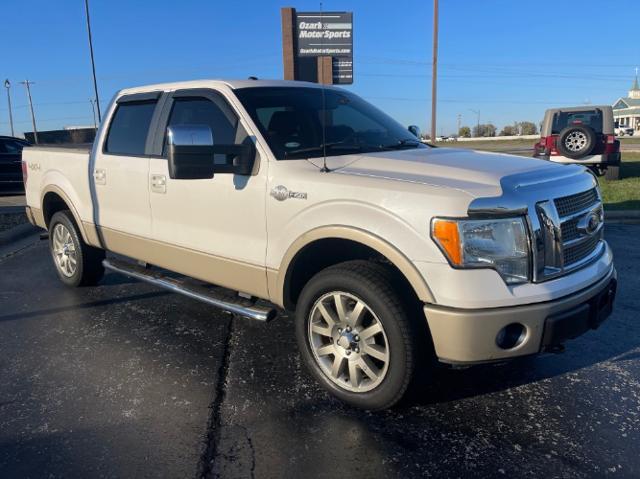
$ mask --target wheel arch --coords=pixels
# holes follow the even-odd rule
[[[306,233],[294,241],[284,255],[275,283],[275,302],[289,310],[294,308],[298,297],[304,285],[314,274],[327,267],[344,261],[373,258],[388,263],[398,272],[411,288],[416,297],[423,302],[434,303],[433,296],[425,280],[409,259],[391,243],[372,233],[358,228],[343,226],[319,227]]]
[[[49,185],[43,189],[41,204],[42,206],[42,215],[45,227],[48,231],[51,219],[55,213],[66,209],[70,211],[74,219],[74,221],[84,241],[88,244],[88,239],[82,222],[76,208],[63,190],[57,186],[53,185]]]

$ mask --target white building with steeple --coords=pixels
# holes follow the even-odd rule
[[[619,123],[620,126],[628,126],[633,128],[637,131],[640,131],[640,86],[638,80],[638,70],[636,67],[636,75],[631,89],[628,93],[628,96],[619,98],[613,105],[613,110],[614,120]]]

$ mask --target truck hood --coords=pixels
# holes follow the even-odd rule
[[[327,159],[329,168],[340,174],[363,176],[442,187],[458,189],[474,197],[491,196],[499,195],[501,191],[501,180],[508,176],[517,175],[533,171],[541,172],[546,169],[551,177],[554,170],[559,173],[564,166],[537,159],[504,154],[451,148],[414,149],[334,157]]]

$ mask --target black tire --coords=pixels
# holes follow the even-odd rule
[[[324,388],[343,401],[355,407],[370,410],[377,410],[389,408],[401,399],[410,383],[415,369],[415,363],[419,350],[420,336],[411,320],[412,308],[393,287],[393,275],[384,266],[366,261],[349,261],[328,268],[315,275],[305,286],[298,300],[296,310],[296,336],[302,358],[309,371]],[[352,295],[365,303],[376,320],[380,322],[384,330],[384,340],[388,348],[388,360],[384,375],[379,383],[373,389],[363,392],[344,389],[350,384],[346,378],[342,387],[324,372],[312,349],[310,326],[312,312],[321,298],[330,293],[343,292],[348,295]],[[362,339],[363,352],[361,356],[366,356],[367,347]],[[357,350],[351,359],[361,355]],[[328,355],[335,361],[336,355]],[[349,358],[345,358],[349,367]],[[335,341],[336,349],[339,342]]]
[[[64,210],[55,213],[52,218],[49,224],[49,244],[51,253],[55,268],[59,278],[65,285],[73,287],[96,285],[104,275],[104,269],[102,262],[105,257],[104,250],[87,245],[79,232],[72,214],[69,210]],[[74,248],[67,248],[74,253],[76,262],[73,268],[64,272],[57,258],[56,249],[54,245],[56,241],[57,229],[58,224],[62,227],[58,231],[68,231],[70,242]]]
[[[584,125],[572,125],[564,128],[559,134],[556,145],[557,150],[564,156],[573,159],[580,159],[589,155],[595,147],[597,140],[597,135],[593,129]],[[582,145],[573,140],[576,136],[581,140]]]

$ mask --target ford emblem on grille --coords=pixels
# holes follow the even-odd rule
[[[582,234],[591,236],[598,231],[601,224],[603,220],[601,212],[598,210],[596,211],[592,211],[586,214],[577,224],[577,230]]]

